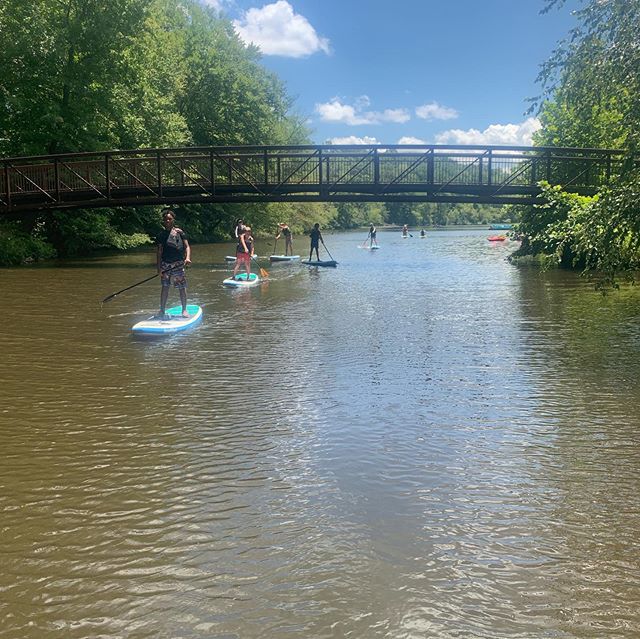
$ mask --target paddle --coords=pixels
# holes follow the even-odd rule
[[[323,240],[321,240],[323,246],[329,255],[332,261],[335,261],[331,254],[327,248]]]
[[[155,274],[141,281],[129,286],[122,289],[104,298],[101,302],[101,305],[109,301],[123,292],[129,290],[147,282],[155,278],[159,275],[161,275],[172,270],[173,267]]]
[[[270,277],[268,271],[260,266],[254,256],[251,256],[251,259],[253,259],[259,269],[261,277],[266,278]]]
[[[121,293],[131,289],[151,280],[157,277],[161,273],[157,273],[143,280],[132,285],[122,289],[104,298],[101,303],[104,303],[109,301]]]
[[[370,234],[369,234],[363,243],[360,247],[361,248],[365,248],[369,239]]]

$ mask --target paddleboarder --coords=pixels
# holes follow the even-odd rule
[[[185,267],[191,264],[191,251],[187,236],[182,229],[175,226],[175,213],[170,209],[164,209],[162,213],[162,223],[165,229],[156,236],[157,252],[157,268],[161,278],[161,291],[159,317],[164,317],[170,286],[172,281],[179,292],[183,317],[188,317],[187,304],[187,283],[185,271]]]
[[[281,236],[284,236],[285,242],[285,255],[293,255],[292,242],[292,233],[289,227],[286,223],[278,223],[278,233],[275,237],[276,242]]]
[[[424,238],[426,234],[424,229],[422,229],[420,233],[421,238]]]
[[[407,237],[408,235],[408,225],[406,224],[403,225],[402,233],[403,237]]]
[[[317,260],[320,261],[319,252],[319,243],[322,241],[324,244],[321,232],[319,227],[319,223],[315,223],[313,228],[309,234],[310,238],[310,252],[309,261],[313,260],[312,259],[312,255],[315,248]]]
[[[251,259],[254,254],[254,240],[251,231],[251,227],[247,226],[244,226],[238,237],[238,243],[236,249],[236,261],[233,272],[232,279],[236,280],[236,275],[243,265],[247,275],[247,281],[250,281],[251,269]]]
[[[377,230],[374,224],[372,223],[371,223],[369,231],[370,242],[371,246],[377,246],[377,239],[376,241]]]

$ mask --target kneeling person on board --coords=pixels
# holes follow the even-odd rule
[[[183,230],[175,226],[175,216],[172,210],[166,208],[162,214],[162,222],[165,229],[156,236],[157,252],[157,268],[161,278],[161,291],[159,316],[164,318],[171,280],[179,292],[183,316],[188,317],[186,292],[187,286],[185,271],[185,266],[191,264],[191,249],[187,238]]]
[[[319,242],[323,240],[321,232],[319,228],[319,223],[315,223],[315,224],[309,235],[311,239],[310,246],[310,252],[309,261],[313,260],[312,259],[312,255],[315,248],[316,253],[317,261],[320,261],[319,252],[318,253],[319,246]]]
[[[251,233],[251,227],[245,226],[243,230],[238,237],[238,242],[236,250],[236,260],[232,278],[236,280],[236,275],[243,265],[247,275],[247,281],[250,281],[251,269],[251,259],[254,254],[254,248],[253,246],[254,240]]]

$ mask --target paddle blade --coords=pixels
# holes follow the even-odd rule
[[[260,267],[260,273],[261,277],[266,278],[270,277],[269,276],[269,273],[264,268]]]

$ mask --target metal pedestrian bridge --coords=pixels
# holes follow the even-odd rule
[[[640,165],[640,158],[615,149],[458,145],[306,145],[302,146],[230,146],[173,148],[94,152],[30,157],[0,158],[0,213],[59,209],[194,203],[298,202],[429,202],[501,204],[532,204],[540,192],[539,182],[543,180],[583,195],[595,194],[628,168]]]

